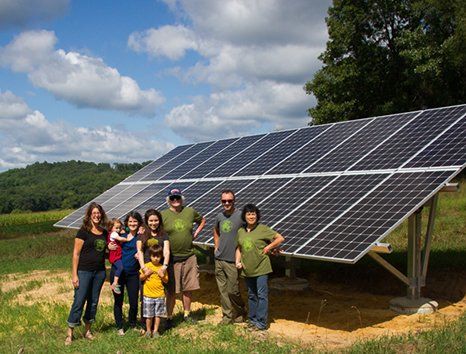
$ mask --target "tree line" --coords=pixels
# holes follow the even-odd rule
[[[121,181],[141,168],[149,162],[139,163],[117,163],[113,164],[76,161],[72,161],[48,163],[49,162],[35,163],[24,168],[11,169],[0,174],[0,213],[9,213],[17,211],[45,211],[55,209],[76,209]]]

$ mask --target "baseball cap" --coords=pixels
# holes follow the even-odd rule
[[[182,193],[180,189],[175,188],[168,191],[168,197],[173,196],[182,196]]]

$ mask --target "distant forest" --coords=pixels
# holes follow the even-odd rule
[[[97,163],[78,161],[73,161],[49,163],[35,163],[24,168],[12,169],[0,174],[0,213],[9,213],[17,211],[44,211],[54,209],[76,209],[146,165],[149,161],[142,163],[116,163],[111,165],[107,163]]]

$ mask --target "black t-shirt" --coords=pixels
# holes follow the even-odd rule
[[[76,238],[82,239],[84,243],[80,254],[78,266],[78,270],[86,271],[90,271],[105,270],[105,262],[107,231],[103,229],[103,233],[100,235],[93,234],[93,233],[82,228],[77,233]]]
[[[163,234],[155,237],[151,236],[146,242],[142,244],[142,249],[144,256],[144,261],[145,263],[150,262],[150,258],[149,249],[152,245],[160,245],[163,249],[164,245],[164,241],[169,241],[168,235],[165,233]],[[143,236],[139,234],[139,240],[142,241],[141,237]],[[170,259],[170,264],[172,261],[172,259]]]

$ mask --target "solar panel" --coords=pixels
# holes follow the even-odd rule
[[[466,106],[460,106],[424,111],[418,117],[407,125],[385,144],[381,146],[361,161],[352,167],[351,170],[365,170],[392,169],[400,167],[413,155],[465,114],[466,110]]]
[[[299,173],[308,168],[320,158],[324,156],[337,146],[345,141],[350,136],[370,122],[370,120],[365,120],[361,121],[353,121],[345,123],[336,124],[332,126],[308,144],[297,150],[294,154],[290,154],[289,157],[266,173],[268,174],[284,174]]]
[[[229,160],[261,139],[266,135],[265,134],[243,137],[237,140],[219,153],[212,157],[196,168],[192,170],[182,177],[188,179],[195,178],[199,178],[203,177],[212,171],[224,164],[228,163]]]
[[[236,176],[242,176],[261,175],[276,165],[288,156],[292,150],[305,145],[325,130],[330,128],[327,126],[318,126],[316,127],[299,129],[293,134],[288,136],[279,144],[273,147],[260,157],[244,167],[234,174]]]
[[[259,158],[269,150],[281,142],[290,135],[296,132],[296,130],[289,130],[291,131],[286,131],[271,133],[260,139],[254,144],[247,148],[223,165],[206,175],[206,177],[220,177],[233,175],[244,166]]]
[[[141,179],[141,181],[154,181],[158,179],[162,176],[174,169],[184,164],[188,161],[207,148],[216,142],[207,142],[205,143],[200,143],[193,146],[189,149],[178,155],[175,159],[171,160],[159,168],[155,170]]]
[[[247,203],[258,204],[262,214],[262,221],[285,236],[284,253],[292,256],[351,263],[356,262],[378,242],[422,205],[466,166],[466,105],[455,106],[303,128],[180,146],[161,157],[96,198],[110,216],[124,217],[133,208],[143,214],[149,208],[162,209],[166,207],[167,189],[177,187],[182,189],[188,204],[207,217],[207,225],[194,243],[213,246],[212,231],[215,216],[222,208],[219,202],[221,190],[230,189],[236,192],[238,209]],[[88,203],[56,224],[56,226],[78,228]]]
[[[432,196],[436,188],[440,187],[451,175],[451,171],[434,171],[430,172],[395,173],[388,178],[360,201],[354,205],[338,218],[334,218],[324,230],[310,237],[299,249],[295,250],[295,255],[307,255],[318,258],[323,257],[342,262],[355,262],[371,248],[373,244],[381,239],[404,219],[420,207],[427,197]]]
[[[194,146],[194,143],[189,145],[179,146],[170,151],[156,160],[150,163],[138,171],[134,174],[125,179],[124,182],[130,182],[137,181],[158,169],[158,168],[162,166],[169,161],[180,155],[187,150]]]
[[[222,140],[216,142],[203,151],[187,161],[183,164],[176,168],[175,168],[168,173],[159,178],[167,180],[183,178],[188,172],[194,169],[229,146],[238,139],[234,139],[230,139]]]
[[[305,172],[328,172],[343,171],[347,169],[359,160],[365,155],[388,139],[395,133],[413,119],[419,112],[410,113],[387,116],[372,120],[369,124],[338,147],[334,149],[324,157],[309,167]]]
[[[353,175],[337,176],[330,184],[301,204],[296,205],[293,210],[288,210],[288,215],[273,226],[278,231],[283,235],[287,235],[285,241],[282,245],[283,250],[288,253],[293,253],[297,250],[307,241],[329,223],[339,216],[362,197],[382,180],[387,176],[383,174],[362,174],[358,175]]]
[[[405,166],[407,168],[444,166],[460,166],[466,159],[466,118],[464,115],[463,118],[449,129],[442,135],[428,146]]]

